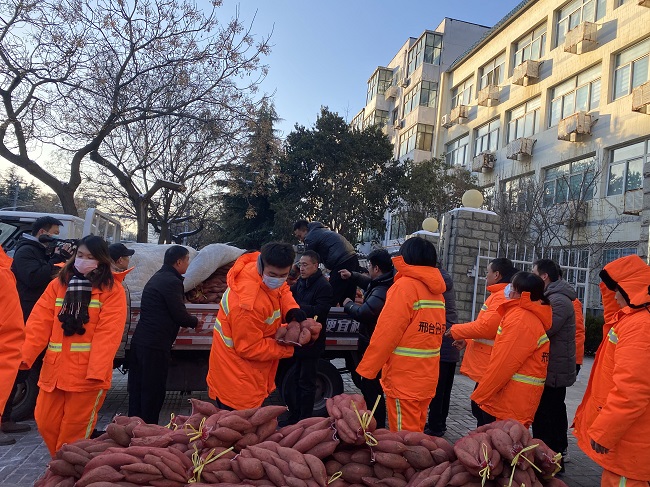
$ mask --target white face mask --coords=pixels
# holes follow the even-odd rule
[[[277,277],[273,277],[265,275],[262,275],[262,278],[265,285],[271,289],[276,289],[282,286],[286,281],[286,276],[285,278]]]
[[[511,283],[508,283],[506,287],[504,288],[504,292],[506,299],[511,299],[510,295],[512,291],[512,287]]]
[[[87,259],[76,257],[74,262],[74,266],[81,274],[85,275],[91,272],[97,268],[98,264],[96,260],[91,259]]]

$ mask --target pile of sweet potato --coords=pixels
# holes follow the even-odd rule
[[[285,326],[279,327],[276,333],[275,338],[279,343],[290,344],[297,346],[304,346],[317,339],[322,329],[322,325],[312,318],[308,318],[302,322],[292,321]]]
[[[235,261],[233,261],[220,267],[204,281],[193,289],[187,292],[186,295],[187,300],[191,303],[196,304],[219,303],[223,294],[227,288],[226,276],[231,267],[233,266]]]
[[[166,427],[146,424],[140,418],[117,416],[101,437],[63,446],[50,463],[44,476],[36,482],[36,487],[188,487],[246,485],[277,487],[360,487],[364,486],[411,487],[484,486],[564,487],[563,483],[553,477],[559,466],[557,456],[542,442],[531,437],[527,430],[515,421],[500,421],[473,431],[452,446],[447,440],[417,432],[378,430],[362,396],[343,394],[328,401],[329,418],[309,418],[278,430],[277,418],[287,409],[281,406],[271,406],[239,411],[221,411],[209,403],[192,399],[192,413],[188,416],[174,416]]]

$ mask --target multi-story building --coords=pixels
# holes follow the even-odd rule
[[[452,64],[441,80],[437,127],[433,148],[435,154],[445,154],[449,165],[462,165],[478,173],[479,181],[495,211],[508,213],[508,224],[526,226],[527,230],[541,232],[546,229],[535,229],[531,214],[552,217],[535,222],[556,227],[543,244],[558,247],[567,247],[567,259],[604,263],[630,253],[648,254],[648,221],[650,217],[650,186],[644,177],[650,170],[650,0],[524,0],[466,53]]]
[[[367,82],[367,94],[365,107],[352,118],[351,126],[360,129],[377,124],[382,125],[393,143],[396,159],[411,159],[417,162],[433,157],[433,138],[438,119],[439,88],[442,75],[450,65],[488,31],[488,27],[449,18],[445,18],[434,30],[427,30],[417,38],[409,38],[386,66],[378,66]],[[388,225],[384,243],[405,236],[405,227],[396,219],[392,219],[387,215]]]

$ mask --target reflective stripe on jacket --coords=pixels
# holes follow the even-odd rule
[[[38,385],[44,390],[50,392],[56,388],[65,391],[78,392],[111,388],[113,361],[121,340],[126,321],[126,298],[120,279],[115,275],[115,281],[111,289],[101,290],[93,288],[88,311],[91,320],[84,325],[86,332],[82,335],[64,336],[58,314],[61,308],[67,287],[60,282],[58,278],[52,281],[36,304],[26,324],[26,339],[23,348],[23,362],[31,366],[42,351],[46,349]]]
[[[287,284],[283,284],[279,289],[273,290],[264,285],[257,269],[257,260],[260,253],[256,252],[241,255],[227,275],[228,288],[222,298],[214,327],[207,380],[209,397],[217,398],[225,404],[236,409],[246,409],[260,406],[265,398],[275,389],[275,375],[280,359],[292,356],[294,351],[293,346],[280,345],[275,339],[275,335],[288,311],[298,307]]]
[[[648,287],[650,283],[650,269],[639,256],[628,256],[616,260],[605,266],[604,270],[630,298],[637,308],[626,307],[622,309],[609,297],[603,299],[608,328],[594,360],[591,374],[582,402],[577,410],[574,422],[574,434],[577,438],[579,447],[594,461],[608,471],[637,480],[650,481],[650,464],[648,460],[650,448],[650,348],[650,298]],[[598,454],[590,447],[590,439],[611,450],[606,454]]]
[[[546,332],[552,325],[552,308],[539,302],[530,300],[530,294],[525,292],[519,299],[508,300],[497,309],[503,317],[497,333],[494,346],[487,369],[471,397],[483,410],[499,419],[513,418],[528,427],[532,422],[544,388],[550,345]]]
[[[0,246],[0,306],[2,310],[0,317],[0,410],[3,410],[14,383],[21,360],[21,349],[23,345],[25,334],[25,330],[20,302],[16,287],[16,278],[10,269],[12,261]]]
[[[385,305],[381,313],[368,347],[361,362],[357,368],[357,373],[366,378],[374,378],[382,371],[381,383],[387,396],[400,399],[417,400],[431,399],[435,394],[438,377],[442,336],[446,328],[446,319],[444,299],[442,295],[446,288],[445,283],[439,270],[432,267],[407,265],[401,256],[393,259],[397,273],[394,283],[388,291]]]
[[[475,321],[461,324],[454,325],[451,330],[452,337],[456,340],[467,339],[467,344],[461,365],[460,372],[469,377],[476,382],[479,382],[488,365],[498,327],[502,317],[497,311],[498,307],[506,301],[504,290],[508,283],[498,283],[487,287],[487,290],[490,294],[483,305]]]

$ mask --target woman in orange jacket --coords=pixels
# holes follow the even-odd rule
[[[4,250],[0,246],[0,308],[2,312],[0,319],[0,411],[3,410],[13,386],[21,360],[21,350],[25,336],[23,316],[17,291],[15,276],[11,270],[12,259],[5,254]],[[15,443],[14,439],[0,432],[0,445],[5,445]]]
[[[544,295],[544,282],[536,275],[526,272],[519,272],[513,277],[509,299],[497,309],[502,317],[488,366],[478,386],[471,397],[485,413],[495,419],[515,419],[527,427],[532,423],[544,388],[550,344],[546,332],[552,325],[552,310]]]
[[[26,338],[22,353],[23,369],[30,368],[41,352],[46,349],[38,384],[40,388],[35,411],[35,421],[52,457],[63,444],[89,437],[95,427],[98,412],[111,385],[113,360],[120,343],[126,318],[126,300],[124,290],[115,280],[111,270],[111,260],[106,242],[99,236],[87,236],[80,240],[76,253],[64,266],[57,279],[52,281],[34,307],[26,326]]]
[[[650,476],[650,373],[650,269],[640,257],[633,255],[618,259],[606,265],[599,275],[605,285],[603,300],[609,329],[597,352],[583,400],[577,410],[574,422],[574,434],[582,451],[603,468],[601,486],[647,487]]]
[[[475,321],[467,323],[455,325],[447,332],[457,341],[453,344],[459,348],[466,347],[461,365],[460,372],[476,382],[476,388],[488,366],[498,328],[502,318],[496,309],[508,299],[503,292],[517,271],[511,260],[506,258],[495,258],[487,266],[486,278],[487,290],[490,294],[483,305]],[[474,401],[471,401],[472,415],[477,419],[477,426],[481,426],[490,422],[489,416],[485,416],[483,412]]]
[[[400,249],[401,256],[393,260],[397,273],[394,283],[388,291],[386,301],[367,349],[362,360],[356,370],[362,377],[373,379],[382,371],[381,384],[385,393],[390,431],[410,430],[423,432],[426,421],[429,403],[435,395],[437,385],[442,338],[446,325],[445,305],[443,296],[446,286],[440,271],[436,268],[437,260],[435,248],[432,243],[420,238],[409,238]]]

